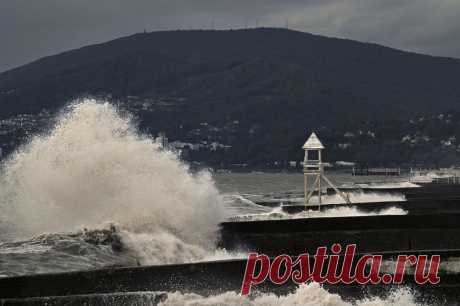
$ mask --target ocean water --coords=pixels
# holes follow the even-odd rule
[[[216,248],[219,222],[232,218],[253,219],[363,215],[359,210],[347,208],[331,210],[325,213],[315,212],[307,215],[287,216],[278,209],[259,205],[257,201],[302,201],[303,176],[297,173],[213,173],[205,169],[195,173],[172,152],[162,149],[155,140],[139,133],[129,115],[123,114],[107,102],[90,99],[84,99],[67,106],[56,119],[55,126],[47,133],[34,136],[7,160],[3,162],[0,177],[0,277],[92,269],[106,267],[194,262],[245,257],[245,253],[234,253]],[[279,305],[350,305],[338,296],[331,294],[316,284],[309,284],[286,296],[265,295],[248,298],[239,296],[233,292],[207,297],[191,294],[169,293],[164,305]],[[410,292],[402,290],[383,300],[378,298],[356,301],[354,305],[416,305]],[[355,193],[350,195],[354,201],[403,201],[405,197],[396,195]],[[330,177],[337,185],[353,181],[364,183],[363,178],[355,178],[345,174],[332,173]],[[406,184],[404,179],[373,178],[373,184]],[[376,214],[406,214],[402,209],[387,209]],[[324,201],[334,203],[342,200],[336,197],[326,197]]]

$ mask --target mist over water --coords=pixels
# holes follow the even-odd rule
[[[43,233],[69,232],[103,227],[110,223],[116,223],[121,229],[123,242],[134,248],[147,263],[159,263],[187,261],[205,256],[214,247],[218,224],[225,216],[222,200],[209,173],[203,171],[193,175],[184,163],[180,162],[175,154],[161,149],[152,139],[138,134],[130,119],[119,114],[114,106],[102,101],[84,99],[69,106],[69,110],[58,118],[56,125],[48,134],[34,137],[4,164],[1,176],[0,203],[1,216],[0,227],[2,237],[17,240]]]

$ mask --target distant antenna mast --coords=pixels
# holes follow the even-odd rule
[[[304,188],[305,208],[306,210],[310,200],[316,189],[318,190],[319,209],[321,209],[322,199],[322,181],[324,180],[328,185],[334,189],[336,193],[344,199],[346,203],[350,204],[351,203],[347,195],[338,190],[338,189],[324,174],[324,166],[328,164],[322,162],[322,152],[325,148],[315,133],[312,133],[311,135],[302,147],[305,151],[303,167],[304,177]],[[310,191],[310,187],[308,184],[308,177],[313,175],[314,181]]]
[[[258,28],[258,19],[256,19],[255,26],[256,24],[256,28]]]
[[[289,29],[289,21],[287,18],[286,21],[285,25],[286,29]]]

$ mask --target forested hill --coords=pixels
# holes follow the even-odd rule
[[[307,131],[316,130],[330,145],[330,158],[356,160],[377,164],[383,157],[390,163],[430,161],[431,155],[445,149],[450,162],[456,160],[459,147],[454,144],[460,135],[457,117],[460,108],[460,60],[415,54],[377,45],[327,37],[283,29],[256,29],[217,31],[200,30],[142,33],[44,58],[24,66],[0,74],[0,93],[1,119],[15,118],[22,113],[32,117],[58,109],[70,99],[84,95],[98,95],[107,97],[136,113],[143,129],[153,134],[163,130],[170,139],[190,143],[216,142],[220,145],[206,153],[204,144],[200,150],[193,150],[192,158],[215,163],[223,160],[233,163],[248,162],[255,165],[297,159]],[[21,133],[16,130],[14,134],[4,133],[1,140],[12,147]],[[440,116],[452,118],[442,124],[436,123]],[[451,145],[442,144],[451,138]]]

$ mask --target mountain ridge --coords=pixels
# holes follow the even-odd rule
[[[119,37],[98,43],[85,45],[73,49],[69,49],[61,52],[44,56],[10,69],[0,72],[0,79],[3,74],[7,74],[18,69],[58,56],[66,55],[68,53],[77,52],[84,49],[98,46],[135,37],[142,35],[154,33],[163,33],[186,32],[208,32],[212,31],[216,32],[237,31],[266,30],[280,30],[296,32],[309,35],[314,36],[342,41],[346,41],[360,44],[364,44],[388,49],[400,52],[405,53],[443,59],[460,60],[459,58],[448,56],[442,56],[422,53],[420,52],[406,50],[388,46],[382,44],[369,41],[363,41],[347,38],[343,38],[325,35],[321,35],[302,31],[283,28],[269,27],[263,27],[259,28],[245,28],[209,30],[207,29],[188,29],[166,30],[147,32],[140,32],[125,36]]]
[[[272,28],[234,30],[186,30],[140,33],[50,56],[0,74],[0,104],[2,108],[1,118],[8,118],[22,113],[36,114],[44,110],[57,111],[71,99],[82,96],[101,96],[114,101],[136,114],[143,129],[153,134],[163,131],[172,139],[180,140],[193,138],[178,127],[193,130],[205,123],[220,129],[234,121],[239,121],[238,136],[220,135],[215,140],[228,143],[237,151],[232,159],[239,160],[253,159],[259,162],[276,159],[290,159],[301,137],[308,131],[327,128],[326,137],[343,142],[337,136],[364,123],[371,127],[380,126],[382,130],[376,134],[390,133],[382,127],[393,121],[402,126],[409,120],[446,113],[454,115],[460,111],[460,89],[456,81],[460,71],[460,59],[439,57],[404,51],[371,43],[363,43],[347,39],[331,38],[292,30]],[[273,157],[263,157],[255,152],[257,147],[282,146]],[[247,146],[256,133],[263,141],[248,152]],[[398,134],[390,141],[394,144],[405,136]],[[343,152],[338,149],[332,154],[340,157]],[[355,159],[354,154],[344,154],[349,158]],[[456,129],[445,137],[458,133]],[[382,136],[383,145],[389,140]],[[429,150],[437,148],[434,142]]]

